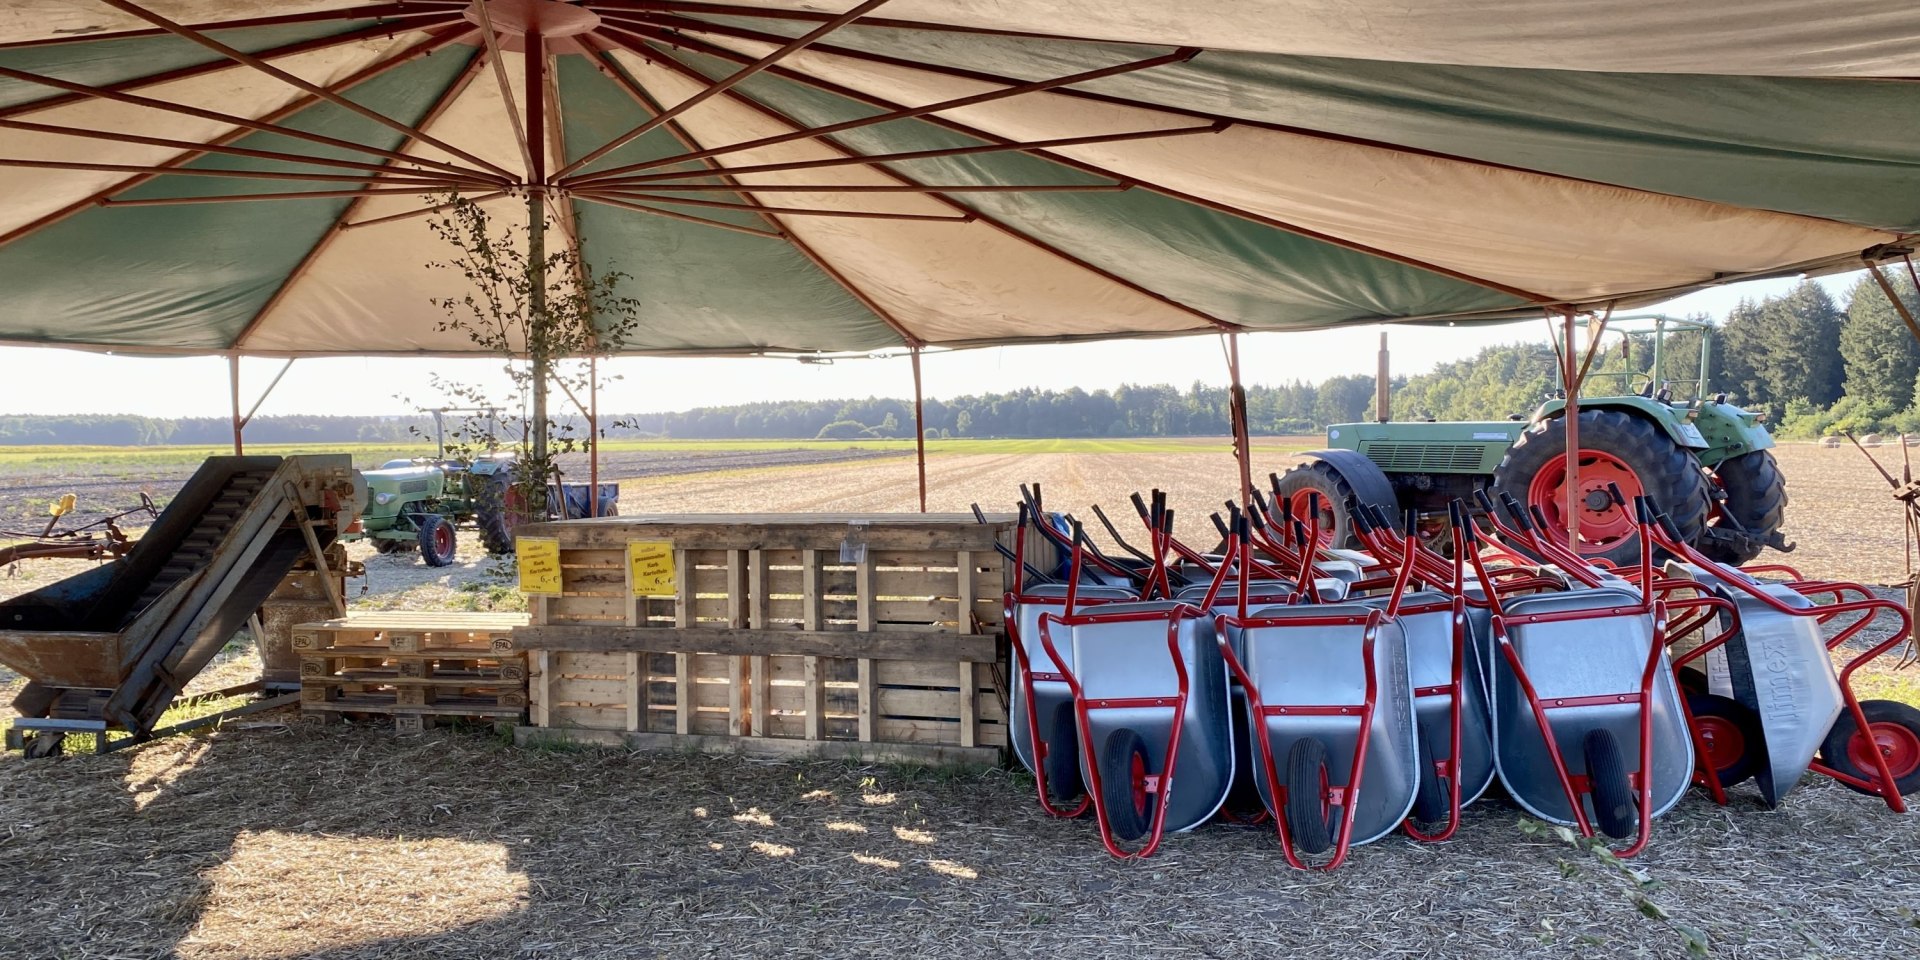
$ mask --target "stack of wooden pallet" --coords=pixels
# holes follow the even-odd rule
[[[1017,537],[1013,516],[992,516],[984,526],[971,515],[659,515],[541,524],[519,530],[523,590],[532,569],[546,573],[546,594],[529,590],[533,625],[513,632],[514,644],[530,656],[532,727],[521,738],[654,747],[971,763],[997,763],[1008,736],[999,678],[1006,668],[999,606],[1010,581],[996,547]],[[545,554],[528,552],[544,541]]]
[[[292,648],[300,658],[302,712],[325,721],[345,715],[391,715],[398,734],[420,733],[438,717],[518,723],[524,719],[528,701],[526,657],[514,649],[510,631],[528,620],[521,614],[384,612],[298,625],[292,633]]]

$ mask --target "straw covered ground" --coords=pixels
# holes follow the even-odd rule
[[[0,958],[509,958],[1141,956],[1894,958],[1920,955],[1920,820],[1816,777],[1770,812],[1748,785],[1724,811],[1694,794],[1658,824],[1651,849],[1624,865],[1533,825],[1507,800],[1492,797],[1472,807],[1457,840],[1429,848],[1395,837],[1356,850],[1350,864],[1327,876],[1286,869],[1270,829],[1213,825],[1169,841],[1146,863],[1116,863],[1101,850],[1090,824],[1042,817],[1024,774],[508,746],[492,729],[440,730],[404,740],[377,726],[313,727],[269,715],[120,753],[31,762],[0,758],[0,868],[12,895],[0,899]],[[1126,491],[1160,485],[1192,516],[1233,492],[1234,474],[1222,453],[935,456],[932,508],[1010,507],[1018,482],[1040,480],[1057,508],[1123,504]],[[1813,574],[1891,583],[1902,577],[1899,519],[1881,481],[1855,452],[1790,446],[1781,452],[1794,497],[1789,534],[1803,545],[1788,558]],[[623,510],[885,510],[913,505],[910,458],[835,467],[799,467],[627,482]],[[439,572],[379,556],[364,606],[512,605],[515,599],[477,553]],[[1920,701],[1913,670],[1872,675],[1873,694]],[[251,655],[234,649],[207,684],[244,677]],[[1263,445],[1263,472],[1290,462],[1286,444]],[[0,583],[6,596],[54,575]]]

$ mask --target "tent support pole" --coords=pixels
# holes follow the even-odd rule
[[[1581,370],[1575,366],[1579,355],[1576,340],[1576,312],[1569,306],[1563,314],[1563,331],[1564,348],[1561,353],[1563,387],[1566,393],[1565,420],[1566,494],[1568,548],[1578,554],[1580,497],[1579,482],[1579,394],[1581,383]]]
[[[598,507],[600,438],[597,399],[597,357],[589,357],[589,404],[588,415],[589,437],[589,517],[599,518]]]
[[[1251,503],[1253,488],[1251,469],[1250,431],[1248,423],[1246,393],[1242,382],[1238,333],[1226,334],[1230,382],[1229,413],[1234,449],[1238,465],[1242,503]]]
[[[926,463],[923,388],[920,347],[913,346],[910,355],[914,387],[914,416],[916,432],[916,445],[919,511],[926,514],[928,507],[928,487]]]
[[[527,204],[529,252],[528,348],[532,381],[532,458],[543,470],[549,468],[548,387],[552,364],[543,330],[547,320],[545,217],[546,146],[543,140],[545,128],[544,76],[545,58],[536,52],[544,49],[544,41],[537,28],[525,34],[525,61],[526,123],[524,130],[528,185]],[[536,479],[543,488],[550,478],[544,475]]]
[[[240,359],[238,354],[230,354],[228,358],[234,455],[239,456],[244,454],[243,432],[244,424],[240,410]]]

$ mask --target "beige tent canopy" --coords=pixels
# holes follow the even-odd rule
[[[643,305],[643,325],[622,352],[712,354],[974,345],[1519,315],[1640,303],[1728,280],[1848,266],[1920,228],[1920,26],[1905,3],[1697,5],[1638,0],[1421,4],[1116,0],[1013,4],[980,0],[868,0],[864,3],[468,0],[14,0],[0,21],[0,341],[161,353],[454,354],[473,350],[429,302],[449,293],[423,211],[453,190],[518,220],[532,197]]]

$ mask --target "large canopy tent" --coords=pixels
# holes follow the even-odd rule
[[[1739,279],[1849,268],[1899,252],[1920,222],[1920,22],[1897,0],[1814,7],[1788,0],[1706,5],[1643,0],[1446,0],[1412,7],[1369,0],[1084,0],[1010,5],[992,0],[739,0],[730,4],[665,0],[9,0],[0,18],[0,342],[152,353],[251,355],[458,355],[475,349],[431,303],[449,293],[425,219],[453,191],[537,229],[550,216],[596,270],[624,272],[644,322],[617,352],[673,355],[873,350],[1312,328],[1389,321],[1455,322],[1556,314],[1600,313]]]

